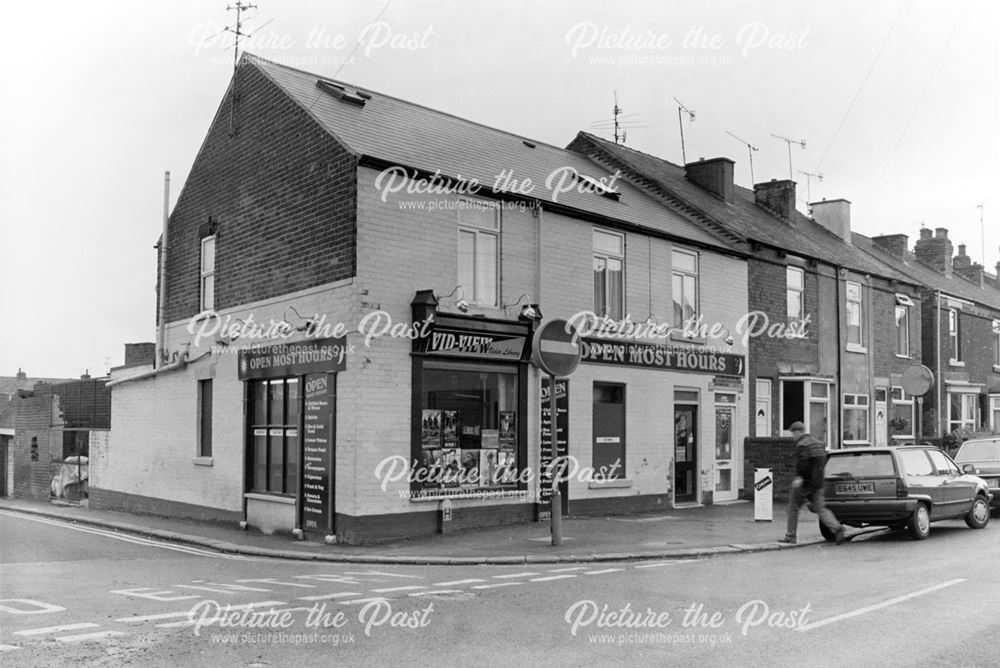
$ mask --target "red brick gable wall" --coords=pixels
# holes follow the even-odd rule
[[[291,100],[250,62],[242,63],[209,131],[171,215],[168,233],[168,249],[166,321],[187,319],[200,311],[200,243],[210,216],[216,227],[215,310],[220,310],[257,300],[266,299],[356,275],[356,158],[316,124],[305,110]],[[239,93],[233,118],[236,135],[230,138],[230,110],[234,89]]]

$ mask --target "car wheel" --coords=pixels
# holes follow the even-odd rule
[[[984,528],[988,525],[990,518],[990,511],[989,504],[983,496],[978,495],[974,501],[972,507],[966,516],[965,521],[968,527],[975,529],[980,529]]]
[[[922,540],[928,538],[930,531],[930,514],[927,506],[923,503],[919,503],[913,513],[908,524],[909,533],[914,540]]]
[[[836,533],[830,531],[820,520],[819,527],[821,534],[826,541],[833,542],[836,540]]]

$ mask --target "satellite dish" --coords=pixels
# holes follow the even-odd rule
[[[934,375],[925,365],[910,365],[903,373],[901,379],[901,383],[904,390],[908,394],[914,396],[923,396],[928,393],[934,383]]]

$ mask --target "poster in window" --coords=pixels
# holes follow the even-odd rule
[[[496,484],[496,471],[498,456],[498,451],[491,449],[480,449],[479,469],[481,485],[490,486]]]
[[[516,411],[500,411],[499,443],[501,447],[512,449],[516,447]]]
[[[453,410],[444,410],[442,414],[443,423],[442,430],[443,443],[445,448],[454,448],[458,447],[458,412]]]
[[[437,488],[441,486],[443,466],[443,458],[441,449],[423,450],[423,459],[422,463],[425,471],[424,484],[424,488]]]
[[[479,474],[480,452],[478,449],[472,450],[463,449],[461,452],[461,467],[460,482],[463,487],[472,487],[479,486],[480,482]]]
[[[425,448],[441,448],[441,411],[424,409],[422,415],[422,446]]]
[[[458,449],[448,448],[441,451],[442,484],[446,487],[456,487],[459,483],[459,476],[461,468]]]
[[[498,448],[500,443],[499,436],[499,430],[493,429],[482,429],[481,448],[490,448],[494,449]]]
[[[516,453],[512,450],[500,449],[497,454],[496,479],[501,484],[512,484],[516,482]]]

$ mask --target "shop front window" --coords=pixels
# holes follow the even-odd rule
[[[419,479],[424,489],[485,488],[515,485],[518,471],[518,421],[517,404],[518,372],[498,366],[440,362],[428,363],[423,368],[419,433],[421,474]]]
[[[255,381],[251,383],[251,464],[252,468],[251,491],[278,494],[295,494],[298,474],[298,464],[299,383],[296,378]]]

